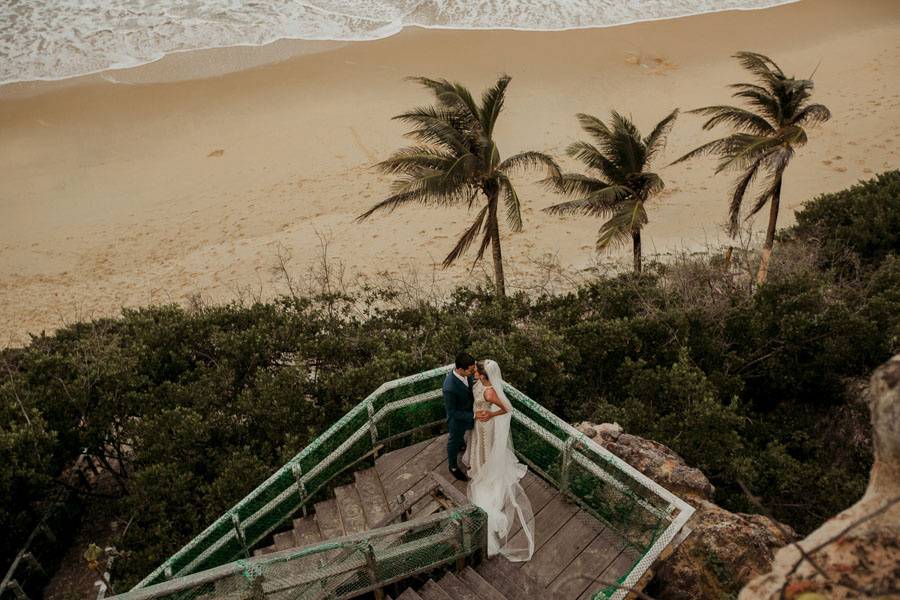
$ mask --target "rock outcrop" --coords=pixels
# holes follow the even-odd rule
[[[778,551],[770,572],[751,581],[740,593],[739,600],[773,600],[783,598],[790,600],[824,600],[900,598],[900,476],[900,354],[877,370],[871,379],[868,398],[873,431],[874,461],[867,490],[859,502],[831,519],[798,544],[815,564],[803,557],[796,545],[787,546]]]
[[[769,569],[776,550],[789,542],[772,520],[764,516],[732,513],[712,503],[714,488],[702,472],[686,464],[682,458],[669,448],[656,442],[625,433],[618,424],[601,424],[581,423],[577,428],[598,443],[694,506],[697,510],[687,525],[693,531],[658,568],[647,590],[656,598],[663,600],[697,600],[733,597],[747,581]],[[792,536],[793,532],[782,526]]]
[[[698,469],[688,466],[681,457],[669,448],[659,443],[623,432],[622,427],[616,423],[593,424],[586,422],[576,425],[577,429],[611,452],[666,488],[689,502],[712,499],[715,489],[704,474]]]

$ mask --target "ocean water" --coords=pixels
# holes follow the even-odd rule
[[[408,26],[436,28],[547,30],[599,27],[733,9],[757,9],[783,4],[790,0],[314,0],[0,0],[0,83],[61,79],[116,68],[123,68],[151,62],[173,52],[240,45],[262,45],[281,39],[334,40],[344,41],[377,39],[391,35]]]

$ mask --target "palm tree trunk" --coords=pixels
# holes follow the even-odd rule
[[[633,256],[634,272],[639,275],[642,271],[642,259],[641,255],[642,251],[641,240],[641,233],[639,229],[632,232],[633,244]]]
[[[489,199],[490,205],[488,218],[491,225],[491,243],[494,266],[495,285],[497,297],[505,297],[505,283],[499,229],[499,219],[497,213],[497,195]]]
[[[757,284],[761,285],[765,283],[767,277],[769,262],[773,248],[780,202],[782,183],[780,175],[770,203],[770,213],[768,227],[762,253],[760,265],[757,276]]]

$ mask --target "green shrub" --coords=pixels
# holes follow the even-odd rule
[[[824,266],[849,269],[856,260],[867,266],[877,265],[890,254],[900,254],[900,170],[886,172],[843,191],[819,196],[804,205],[803,209],[796,214],[797,224],[785,232],[787,236],[806,241],[815,241],[821,248],[821,256]]]

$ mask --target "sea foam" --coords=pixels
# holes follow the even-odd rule
[[[0,83],[61,79],[110,69],[130,67],[151,62],[173,52],[219,47],[264,45],[280,39],[333,40],[340,41],[369,40],[389,36],[408,26],[432,28],[547,30],[599,27],[725,10],[757,9],[783,4],[790,0],[334,0],[4,0],[0,2]]]

